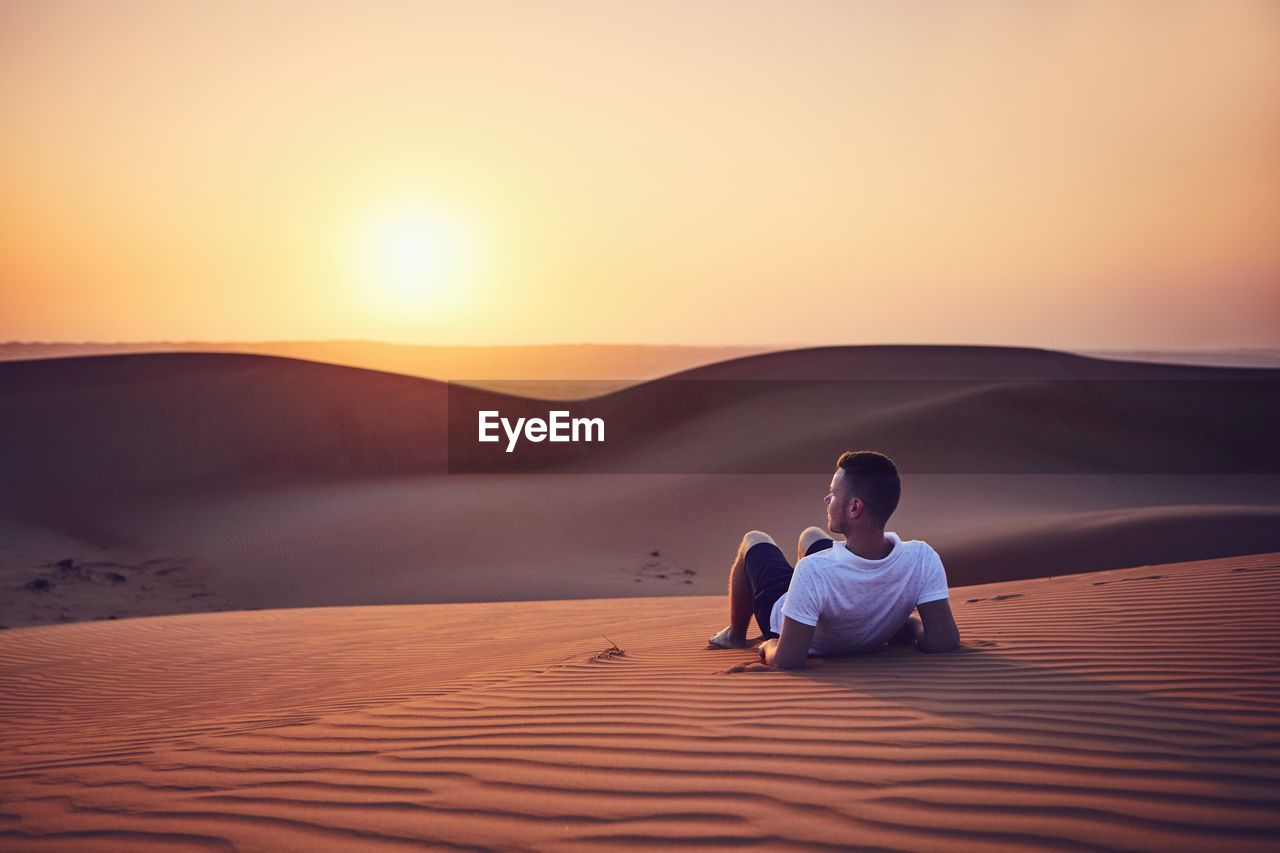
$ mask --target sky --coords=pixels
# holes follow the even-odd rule
[[[929,2],[640,0],[411,2],[0,2],[0,340],[88,341],[361,339],[435,344],[596,343],[748,344],[981,343],[1073,348],[1203,348],[1280,346],[1280,2]]]

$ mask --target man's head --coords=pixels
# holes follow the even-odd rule
[[[846,535],[860,528],[883,531],[885,525],[898,504],[901,491],[899,475],[895,465],[889,457],[875,451],[847,451],[839,457],[826,500],[828,529],[833,533]]]

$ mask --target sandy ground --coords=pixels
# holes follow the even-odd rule
[[[705,637],[724,623],[720,597],[330,608],[190,615],[42,627],[0,633],[0,836],[6,849],[388,849],[416,845],[554,849],[683,845],[987,850],[1036,848],[1271,849],[1280,830],[1280,553],[970,587],[952,595],[965,646],[953,654],[927,656],[906,648],[835,660],[799,673],[727,673],[751,652],[706,650]]]

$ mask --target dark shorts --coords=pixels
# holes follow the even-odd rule
[[[770,619],[773,606],[780,597],[787,592],[794,569],[779,548],[774,543],[762,542],[753,546],[746,552],[744,566],[752,592],[754,614],[759,627],[765,637],[777,637],[781,626],[770,626]],[[834,540],[823,538],[815,541],[807,550],[805,556],[831,548]]]

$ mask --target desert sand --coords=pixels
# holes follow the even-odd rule
[[[942,656],[899,647],[794,673],[728,673],[753,653],[704,649],[705,637],[723,622],[723,600],[713,596],[311,609],[199,614],[33,628],[0,633],[1,838],[5,849],[391,849],[411,846],[543,849],[642,847],[669,841],[696,846],[980,850],[1066,848],[1271,850],[1280,831],[1280,553],[958,588],[951,596],[964,646]]]
[[[58,358],[0,363],[0,651],[0,847],[7,849],[375,849],[383,847],[641,848],[668,841],[687,846],[989,850],[1022,848],[1273,849],[1280,815],[1280,487],[1273,371],[1116,362],[1038,350],[967,347],[848,347],[758,355],[689,369],[675,383],[633,382],[574,403],[642,420],[608,464],[541,462],[536,468],[460,476],[443,450],[449,395],[439,380],[258,354],[161,353]],[[795,673],[730,672],[753,654],[704,647],[723,622],[725,573],[743,530],[761,527],[786,542],[821,517],[830,466],[839,450],[864,445],[890,452],[904,469],[904,499],[889,528],[932,543],[944,558],[964,648],[942,656],[897,647]],[[851,377],[901,381],[887,405],[821,383]],[[544,403],[510,396],[515,387],[466,389],[463,399],[518,407]],[[772,469],[735,474],[744,454]],[[1076,380],[1117,380],[1099,391]]]

